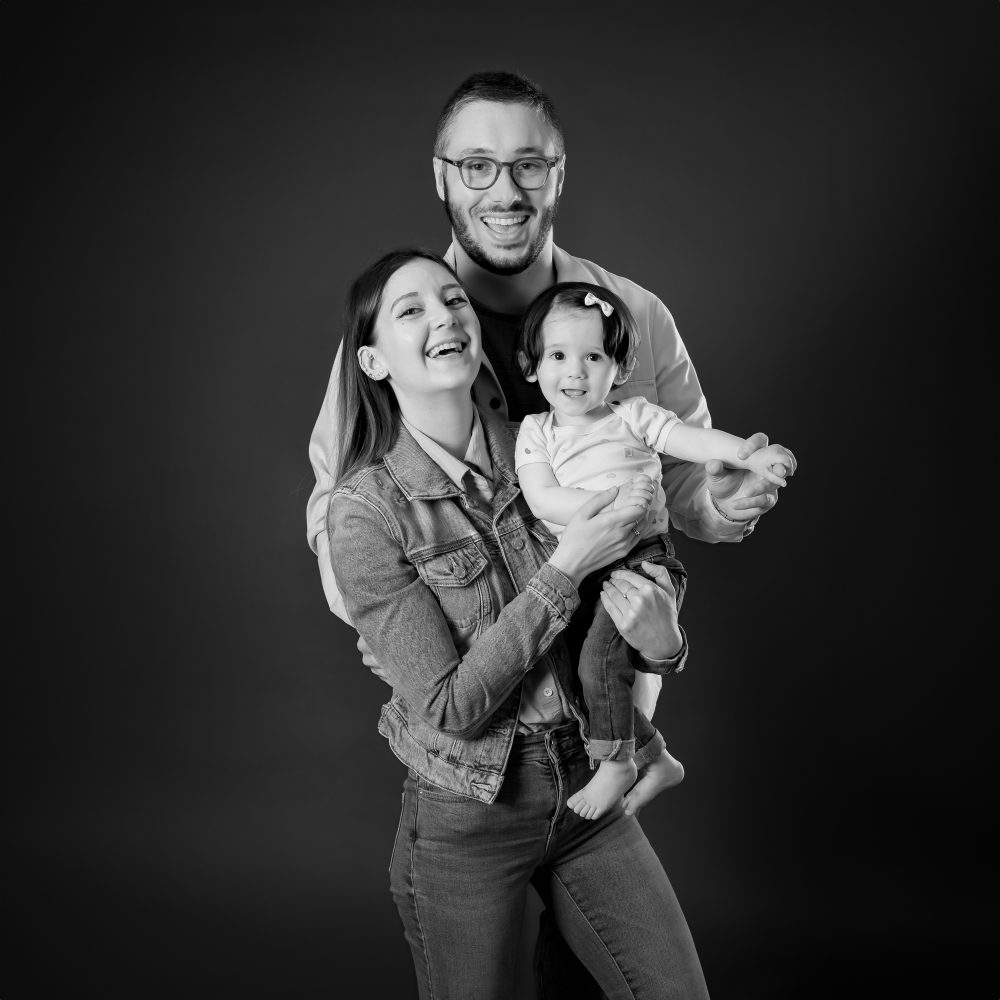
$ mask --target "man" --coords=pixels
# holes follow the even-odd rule
[[[509,73],[479,73],[466,80],[450,98],[438,122],[433,162],[436,189],[450,220],[453,242],[446,255],[472,300],[481,324],[486,362],[474,388],[476,402],[514,421],[548,407],[537,385],[523,380],[514,357],[519,319],[534,297],[557,281],[589,281],[611,288],[631,307],[641,334],[638,362],[631,378],[613,397],[641,395],[676,412],[686,422],[709,427],[709,412],[693,367],[671,317],[662,302],[646,290],[587,261],[575,258],[554,245],[552,230],[565,177],[566,155],[562,129],[552,101],[528,80]],[[694,538],[712,542],[738,542],[752,531],[756,519],[776,502],[775,489],[752,473],[725,469],[716,461],[702,468],[664,458],[663,486],[673,525]],[[340,354],[309,447],[317,482],[308,506],[308,538],[318,558],[330,609],[347,620],[329,559],[325,517],[336,461],[336,383]],[[636,673],[635,699],[648,716],[652,713],[661,680],[656,674]],[[538,954],[563,955],[560,939],[551,934]],[[577,988],[560,965],[560,994],[568,996]],[[746,454],[767,444],[766,436],[757,433],[747,443]],[[647,798],[633,794],[636,808],[658,791],[652,788]],[[368,666],[374,665],[362,640],[358,642]],[[622,613],[608,607],[617,622]]]

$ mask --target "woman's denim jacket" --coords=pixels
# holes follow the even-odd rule
[[[503,421],[479,410],[494,469],[492,510],[483,512],[422,449],[404,427],[383,460],[346,478],[331,495],[327,520],[333,566],[353,624],[371,648],[395,693],[382,710],[379,728],[399,760],[439,787],[493,803],[500,789],[519,714],[522,677],[544,655],[581,726],[585,719],[575,671],[561,636],[580,600],[577,590],[565,576],[546,561],[557,544],[523,499],[512,470],[514,435]],[[664,745],[658,732],[643,749],[647,759],[657,756]]]
[[[497,798],[517,723],[523,675],[544,655],[573,710],[582,718],[576,682],[563,641],[555,642],[580,603],[577,590],[564,574],[546,562],[556,542],[527,506],[512,471],[513,436],[504,423],[480,412],[494,470],[492,511],[481,510],[428,456],[403,426],[385,458],[342,481],[331,496],[327,519],[332,562],[352,622],[371,648],[395,693],[382,711],[379,729],[401,761],[435,785],[487,802]]]

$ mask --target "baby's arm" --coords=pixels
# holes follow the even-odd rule
[[[778,486],[788,485],[785,476],[794,473],[796,465],[794,455],[781,445],[770,445],[754,452],[746,459],[738,458],[738,451],[745,443],[744,439],[720,430],[695,427],[679,422],[670,429],[662,450],[666,454],[690,462],[703,463],[713,460],[719,460],[729,467],[752,471]],[[777,465],[783,466],[783,470],[774,470]]]
[[[589,499],[596,495],[596,491],[560,486],[549,463],[532,463],[519,467],[518,472],[518,480],[524,496],[535,516],[552,523],[566,525],[575,512]]]
[[[581,506],[598,492],[586,489],[560,486],[550,465],[546,463],[531,463],[520,467],[518,471],[519,483],[532,512],[542,520],[565,525]],[[640,475],[622,485],[611,507],[616,510],[630,505],[641,509],[637,516],[648,508],[654,493],[654,486],[649,477]]]

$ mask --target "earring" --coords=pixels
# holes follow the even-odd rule
[[[381,380],[387,377],[388,373],[387,369],[376,361],[375,355],[366,351],[363,355],[359,355],[359,359],[363,371],[371,380]]]

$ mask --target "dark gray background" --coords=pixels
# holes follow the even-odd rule
[[[996,968],[987,969],[987,758],[996,724],[974,638],[984,611],[961,582],[989,564],[977,545],[992,532],[984,460],[966,457],[981,343],[997,322],[978,297],[988,231],[986,142],[996,110],[996,4],[705,4],[616,5],[590,13],[497,3],[460,18],[454,5],[364,5],[346,18],[330,5],[230,5],[114,14],[89,5],[70,18],[4,11],[9,45],[10,354],[16,410],[9,419],[16,641],[7,657],[5,820],[9,932],[0,988],[5,1000],[56,995],[283,998],[411,995],[412,969],[386,883],[403,771],[374,729],[385,688],[362,668],[352,633],[328,613],[304,532],[304,508],[313,480],[305,451],[336,345],[346,283],[382,250],[417,242],[444,250],[447,226],[431,182],[431,130],[442,102],[468,72],[505,67],[527,73],[552,95],[564,117],[569,165],[556,241],[657,292],[674,312],[720,427],[744,434],[760,429],[796,450],[802,470],[747,545],[715,547],[678,540],[693,580],[683,615],[692,645],[691,669],[666,683],[657,719],[689,777],[642,816],[689,917],[715,999],[996,995]]]

